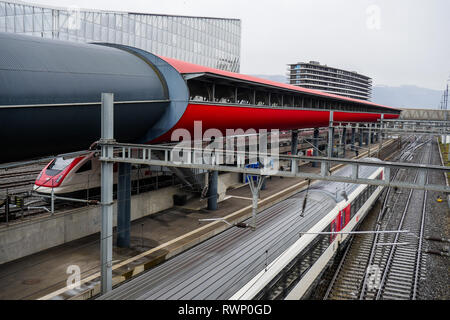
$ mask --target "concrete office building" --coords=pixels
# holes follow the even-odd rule
[[[0,1],[0,32],[10,32],[47,38],[83,42],[107,42],[128,45],[149,51],[155,54],[228,71],[239,72],[240,62],[241,20],[236,19],[164,15],[130,12],[117,12],[81,9],[73,7],[67,8],[60,8],[24,3],[20,1]]]
[[[330,93],[352,98],[364,100],[370,100],[372,87],[372,79],[353,71],[348,71],[332,67],[325,65],[321,65],[319,62],[313,61],[308,62],[310,63],[300,62],[288,65],[288,83],[294,85],[306,88],[320,90],[324,92]]]

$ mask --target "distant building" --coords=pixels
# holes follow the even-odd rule
[[[9,32],[46,38],[82,42],[107,42],[133,46],[160,55],[218,69],[235,72],[239,72],[240,60],[241,20],[235,19],[163,15],[134,12],[114,12],[110,11],[82,9],[74,7],[66,8],[61,8],[25,3],[18,1],[0,1],[0,32]]]
[[[353,71],[348,71],[332,67],[326,65],[322,65],[318,62],[314,61],[310,61],[309,63],[300,62],[295,64],[289,64],[288,73],[289,71],[289,84],[306,88],[314,89],[329,93],[336,94],[347,97],[364,100],[371,100],[372,83],[372,79]]]

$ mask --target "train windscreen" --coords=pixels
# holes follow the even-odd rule
[[[69,165],[70,165],[75,158],[67,158],[59,157],[52,161],[52,162],[48,167],[46,171],[46,174],[52,176],[59,174],[62,171]]]

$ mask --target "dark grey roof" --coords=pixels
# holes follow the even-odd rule
[[[56,41],[35,37],[26,36],[9,33],[0,33],[0,105],[13,105],[46,104],[92,102],[100,101],[100,92],[114,92],[116,101],[161,100],[167,99],[167,91],[155,72],[144,60],[124,51],[109,47],[65,41]]]
[[[5,152],[0,153],[0,163],[15,161],[87,149],[92,143],[100,138],[100,110],[101,92],[114,93],[115,108],[114,138],[121,142],[140,142],[157,123],[163,118],[170,106],[167,83],[155,65],[147,59],[127,51],[107,46],[52,40],[9,33],[0,33],[0,134]]]

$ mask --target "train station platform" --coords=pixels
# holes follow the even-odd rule
[[[219,202],[217,211],[208,211],[201,205],[195,206],[191,201],[185,206],[172,208],[131,221],[131,248],[114,248],[113,257],[113,285],[124,281],[172,257],[229,228],[223,221],[201,222],[200,219],[223,218],[232,223],[237,223],[251,217],[252,207],[251,191],[248,185],[242,185],[237,188],[228,190],[224,200]],[[100,237],[98,233],[16,260],[0,265],[0,299],[88,299],[100,293]],[[266,180],[266,188],[260,192],[258,211],[263,210],[293,195],[306,186],[306,181],[299,178],[285,178],[273,177]],[[81,287],[72,289],[67,288],[67,280],[74,278],[71,272],[79,268],[81,275]],[[393,140],[385,143],[387,156],[392,152]],[[313,168],[308,164],[301,169],[305,171],[318,172],[321,168]],[[370,149],[376,154],[378,144],[373,144]],[[355,157],[354,152],[347,152],[347,157]],[[367,152],[359,153],[358,158],[366,156]],[[334,170],[341,166],[335,166]]]

